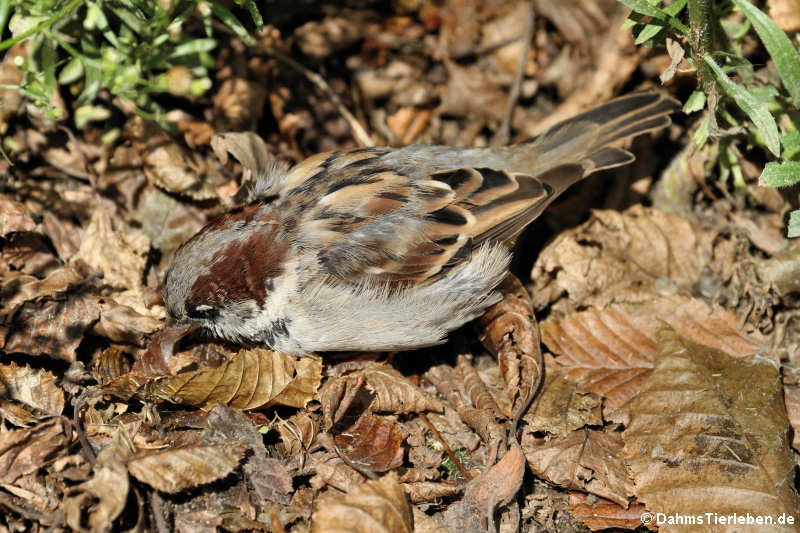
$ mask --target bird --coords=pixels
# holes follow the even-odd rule
[[[629,93],[561,122],[536,137],[509,146],[473,148],[427,145],[364,148],[315,154],[292,168],[273,162],[258,162],[248,201],[208,223],[177,250],[165,276],[163,294],[170,329],[181,333],[200,328],[216,338],[234,343],[264,345],[274,350],[297,355],[336,351],[403,351],[444,343],[449,333],[480,315],[503,297],[497,289],[506,275],[517,237],[551,202],[573,184],[596,172],[632,163],[635,155],[617,146],[621,140],[668,127],[679,102],[653,89]]]

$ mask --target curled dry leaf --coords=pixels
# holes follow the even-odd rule
[[[403,483],[403,486],[411,502],[415,503],[435,502],[451,498],[463,492],[463,486],[452,481],[423,481],[421,482],[415,482]]]
[[[601,411],[601,398],[596,394],[589,392],[582,391],[576,383],[568,380],[556,370],[550,370],[547,374],[541,391],[535,402],[523,418],[528,422],[530,430],[539,432],[544,431],[551,435],[563,437],[587,425],[601,426],[603,422]]]
[[[233,198],[234,203],[248,201],[245,194],[252,186],[256,178],[264,179],[271,176],[280,166],[275,157],[270,153],[264,140],[257,134],[250,132],[227,132],[213,136],[211,145],[218,159],[224,164],[228,162],[228,152],[242,164],[243,172],[240,191]],[[260,193],[268,193],[277,192],[268,188]]]
[[[449,61],[445,63],[448,73],[448,84],[444,87],[441,101],[440,112],[457,116],[467,116],[476,114],[485,121],[490,122],[501,121],[505,115],[508,97],[505,91],[493,80],[477,66],[464,67]]]
[[[93,478],[70,489],[65,495],[63,507],[67,524],[76,531],[104,532],[112,530],[113,522],[122,512],[126,504],[129,491],[129,479],[123,461],[132,454],[134,447],[124,429],[120,427],[114,434],[111,444],[98,453]],[[87,530],[84,525],[90,526]]]
[[[239,352],[219,367],[212,370],[183,372],[170,377],[161,383],[159,396],[169,401],[205,408],[221,403],[237,409],[246,410],[277,405],[304,407],[314,396],[321,381],[321,360],[311,357],[297,358],[271,350],[258,348]]]
[[[4,236],[11,232],[28,231],[32,231],[36,228],[36,224],[27,211],[24,205],[17,202],[0,196],[0,236]]]
[[[286,458],[296,456],[310,449],[320,429],[320,424],[318,418],[306,412],[299,412],[288,419],[278,423],[276,428],[281,436],[281,442],[277,446],[279,452]]]
[[[33,276],[19,276],[10,278],[3,282],[0,291],[0,297],[4,303],[4,308],[0,313],[9,312],[24,302],[36,299],[51,297],[64,292],[84,280],[84,276],[72,266],[67,265],[56,269],[49,273],[46,278],[41,280]]]
[[[100,317],[100,305],[95,296],[84,294],[69,294],[65,299],[47,301],[43,303],[33,302],[25,303],[18,309],[6,334],[4,348],[6,352],[19,352],[34,355],[46,355],[73,363],[77,358],[75,352],[83,337],[84,332]]]
[[[197,201],[214,199],[218,196],[215,191],[216,187],[223,184],[226,180],[204,161],[200,155],[179,145],[155,123],[136,117],[128,121],[128,133],[134,140],[134,145],[144,161],[144,173],[152,184],[170,193],[183,195]]]
[[[713,235],[702,231],[689,221],[678,215],[636,205],[622,213],[609,210],[593,211],[591,219],[575,229],[561,233],[539,256],[530,275],[534,281],[533,302],[537,310],[553,304],[563,313],[585,306],[602,307],[614,301],[647,301],[652,296],[646,288],[643,295],[640,286],[650,287],[657,279],[669,279],[675,286],[689,289],[697,280],[702,269],[710,260]]]
[[[313,470],[315,474],[310,481],[310,485],[318,490],[326,486],[330,486],[343,492],[350,492],[360,485],[365,481],[365,477],[355,469],[341,462],[341,458],[325,451],[324,457],[320,457],[320,453],[312,455],[309,470]]]
[[[503,295],[503,300],[488,309],[479,321],[479,337],[486,347],[497,356],[499,366],[513,400],[513,418],[518,418],[525,412],[539,387],[542,376],[543,365],[538,325],[532,311],[530,296],[517,278],[509,273],[499,288]]]
[[[767,352],[767,340],[757,332],[744,333],[739,329],[736,316],[719,306],[710,308],[702,301],[686,297],[674,296],[653,296],[649,301],[639,304],[613,304],[602,310],[589,310],[571,315],[561,320],[548,320],[542,323],[542,340],[556,356],[555,362],[569,379],[578,383],[583,389],[594,392],[605,398],[606,407],[619,410],[638,390],[641,385],[650,375],[658,350],[657,337],[659,329],[666,323],[687,339],[737,355],[746,356]]]
[[[19,477],[35,472],[60,455],[66,455],[73,438],[72,427],[67,419],[62,417],[55,417],[30,428],[0,432],[0,483],[13,484]]]
[[[228,475],[237,467],[247,451],[247,446],[234,440],[210,445],[199,444],[190,445],[137,455],[125,462],[128,470],[135,478],[159,491],[172,494],[220,479]]]
[[[401,485],[398,483],[396,474],[391,473],[376,481],[367,481],[348,493],[343,495],[330,493],[322,496],[318,501],[318,506],[313,516],[312,533],[338,532],[371,533],[411,533],[413,529],[413,521],[411,507]]]
[[[62,389],[58,387],[56,378],[51,372],[41,369],[33,369],[27,366],[22,367],[14,363],[6,365],[0,365],[0,397],[21,402],[27,405],[38,409],[50,415],[56,416],[61,415],[64,407],[64,394]]]
[[[745,514],[779,517],[782,513],[797,516],[800,502],[794,488],[794,460],[788,442],[789,425],[783,401],[780,375],[775,364],[765,359],[733,357],[719,350],[691,342],[682,338],[667,327],[659,335],[659,354],[652,374],[629,404],[631,420],[623,435],[625,442],[624,452],[635,483],[636,496],[650,511],[694,516],[711,511],[720,515]],[[662,525],[660,531],[681,531],[680,526]]]
[[[320,21],[311,21],[304,24],[294,31],[294,35],[297,40],[297,45],[303,53],[317,59],[323,59],[353,44],[361,38],[361,28],[352,19],[338,16],[328,16]]]
[[[622,506],[627,506],[629,499],[633,494],[633,482],[622,457],[623,441],[619,434],[583,429],[556,438],[538,437],[531,431],[526,431],[522,438],[522,448],[531,471],[537,476],[557,486],[584,491],[611,500]]]
[[[580,521],[593,531],[611,528],[618,528],[634,530],[642,526],[642,516],[646,510],[644,505],[637,503],[624,507],[610,501],[597,498],[591,495],[571,491],[569,498],[570,512],[575,519]]]
[[[263,113],[264,106],[268,95],[263,82],[256,82],[243,78],[235,77],[224,80],[214,97],[214,109],[215,115],[214,126],[217,131],[254,129]]]
[[[114,342],[134,344],[140,346],[145,344],[147,337],[163,326],[161,321],[151,317],[140,314],[130,307],[113,303],[102,305],[99,322],[94,326],[93,331],[97,334],[108,338]]]
[[[404,450],[402,443],[403,435],[397,424],[385,418],[377,417],[366,411],[351,426],[339,429],[340,423],[335,428],[336,432],[334,438],[338,451],[346,457],[353,465],[375,472],[385,472],[401,466],[403,462]]]
[[[439,400],[424,391],[396,370],[389,366],[372,362],[370,365],[349,375],[350,378],[363,376],[367,387],[375,393],[375,397],[370,407],[375,411],[402,414],[414,412],[430,411],[443,412],[443,405]]]

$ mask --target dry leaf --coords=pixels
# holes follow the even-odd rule
[[[363,533],[400,533],[413,531],[411,507],[401,485],[397,481],[397,474],[391,473],[376,481],[368,481],[358,486],[347,494],[326,494],[319,499],[317,508],[313,516],[312,533],[342,533],[346,532]]]
[[[300,412],[286,420],[281,422],[277,425],[277,429],[281,437],[281,443],[277,444],[277,448],[283,457],[287,458],[296,456],[310,449],[320,429],[319,419],[306,412]]]
[[[569,381],[556,370],[549,370],[542,388],[536,400],[524,417],[532,431],[540,432],[544,431],[554,436],[563,437],[587,425],[602,426],[603,421],[600,410],[601,398],[594,393],[582,391],[573,381]]]
[[[501,372],[507,384],[507,389],[513,400],[513,418],[518,419],[527,409],[539,386],[542,375],[543,364],[538,325],[533,314],[530,296],[517,278],[510,273],[499,287],[504,299],[489,308],[479,320],[479,337],[486,347],[497,356]]]
[[[72,427],[67,419],[62,417],[55,417],[30,428],[0,432],[0,483],[13,483],[22,476],[35,472],[60,455],[65,454],[73,438]]]
[[[210,445],[190,445],[137,455],[125,462],[128,470],[135,478],[161,492],[174,493],[208,483],[227,476],[238,466],[247,449],[244,444],[232,441]]]
[[[4,303],[4,308],[0,313],[9,312],[13,310],[20,304],[31,300],[54,296],[64,292],[84,280],[84,276],[72,266],[64,266],[51,271],[46,278],[41,280],[33,276],[18,276],[4,281],[0,290],[0,296]]]
[[[613,304],[601,311],[590,310],[574,314],[562,320],[547,320],[541,325],[543,341],[556,356],[555,362],[570,380],[577,382],[584,389],[605,397],[607,408],[618,409],[635,394],[650,374],[657,351],[657,332],[666,323],[687,339],[723,350],[731,354],[751,355],[767,352],[767,340],[756,331],[746,334],[738,329],[737,318],[730,312],[719,306],[711,308],[701,301],[681,296],[654,296],[643,304]]]
[[[452,62],[448,61],[444,63],[448,72],[448,82],[443,90],[439,112],[457,116],[478,115],[482,120],[490,122],[500,122],[504,117],[508,98],[505,92],[495,81],[491,79],[477,66],[464,67]]]
[[[151,317],[140,314],[130,307],[113,303],[103,305],[98,323],[94,326],[93,330],[96,334],[106,337],[115,342],[135,344],[141,347],[145,344],[147,337],[163,326],[162,322]]]
[[[22,367],[14,363],[6,365],[0,365],[0,397],[21,402],[38,409],[50,415],[56,416],[61,415],[64,407],[64,391],[58,386],[56,378],[51,372],[40,369],[33,369],[27,366]]]
[[[636,497],[653,513],[699,515],[707,512],[728,515],[735,513],[779,517],[782,513],[797,516],[800,505],[794,486],[794,459],[789,448],[788,435],[789,426],[783,401],[780,376],[774,363],[758,358],[734,358],[716,349],[686,341],[666,327],[659,337],[659,355],[653,372],[629,404],[631,420],[624,433],[625,453],[635,484]],[[683,527],[668,524],[659,526],[661,532],[682,531]]]
[[[63,300],[51,300],[42,304],[31,302],[23,304],[14,315],[5,339],[4,348],[6,352],[20,352],[32,355],[46,355],[73,363],[76,359],[75,351],[83,338],[83,334],[100,316],[100,305],[94,296],[82,294],[70,294]]]
[[[522,447],[529,467],[535,475],[557,486],[585,491],[613,501],[622,506],[627,506],[629,497],[633,495],[633,483],[622,456],[623,441],[619,434],[585,429],[572,432],[565,436],[539,438],[534,432],[529,430],[524,433],[522,439]]]
[[[32,231],[36,228],[36,224],[27,211],[24,205],[18,202],[7,199],[0,196],[0,237],[4,236],[11,232],[28,231]]]
[[[652,297],[650,286],[657,280],[669,280],[678,287],[690,289],[711,257],[712,234],[703,232],[693,224],[677,214],[665,213],[638,205],[622,212],[603,210],[593,211],[591,219],[574,230],[563,232],[541,252],[530,275],[534,281],[533,302],[536,310],[558,303],[559,310],[565,313],[580,307],[592,306],[601,308],[615,301],[646,301]],[[645,294],[640,295],[643,285]]]
[[[443,412],[443,405],[439,400],[423,391],[399,372],[391,367],[383,364],[371,363],[369,366],[348,375],[350,379],[364,376],[367,387],[375,393],[375,397],[370,407],[375,411],[397,413],[395,414],[428,411]]]
[[[239,352],[219,367],[212,370],[182,372],[165,380],[160,388],[160,396],[168,401],[206,408],[221,403],[237,409],[246,410],[275,405],[302,407],[313,398],[321,380],[321,361],[313,358],[297,358],[275,351],[258,348]]]
[[[800,30],[800,0],[768,0],[769,10],[769,14],[781,29],[788,33],[791,33]]]
[[[385,472],[401,466],[403,462],[404,450],[402,445],[403,435],[398,425],[387,419],[374,416],[368,412],[359,416],[353,424],[346,427],[340,423],[335,428],[334,440],[339,451],[353,464],[374,472]]]
[[[632,504],[626,508],[607,500],[599,499],[593,496],[575,492],[571,492],[569,496],[569,505],[572,516],[594,531],[611,528],[618,528],[634,530],[642,526],[642,516],[646,510],[644,505],[638,503]]]

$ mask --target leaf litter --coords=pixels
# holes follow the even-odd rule
[[[169,357],[162,352],[160,282],[175,250],[208,220],[246,199],[253,179],[274,165],[292,163],[319,151],[354,148],[364,141],[351,127],[356,120],[378,144],[435,143],[486,146],[503,120],[522,49],[531,47],[521,72],[520,99],[509,118],[513,140],[521,140],[626,88],[657,83],[651,63],[670,63],[666,51],[639,51],[619,26],[625,14],[614,1],[568,2],[561,10],[537,1],[532,41],[521,40],[528,3],[449,0],[442,3],[395,2],[391,7],[328,6],[315,17],[280,17],[257,35],[263,48],[250,48],[233,36],[216,53],[215,90],[210,98],[163,100],[178,136],[118,105],[118,134],[103,141],[104,125],[53,121],[5,87],[0,122],[15,165],[0,161],[4,178],[0,195],[0,478],[0,528],[105,531],[132,527],[189,531],[269,529],[275,531],[538,531],[581,522],[592,529],[641,527],[642,513],[799,514],[795,481],[800,413],[797,374],[797,251],[779,231],[787,200],[758,185],[744,158],[747,198],[704,194],[714,158],[707,150],[680,150],[664,136],[637,140],[636,150],[660,160],[609,175],[624,198],[648,198],[651,208],[602,191],[603,176],[579,187],[534,225],[517,252],[522,259],[502,287],[504,299],[442,347],[388,356],[389,361],[296,357],[260,348],[219,345],[190,334]],[[31,54],[23,41],[0,63],[0,75],[9,85],[20,81],[12,57]],[[311,85],[303,68],[319,72],[330,93]],[[676,118],[671,138],[684,137],[684,119]],[[53,103],[69,114],[70,98]],[[287,51],[300,69],[280,59]]]

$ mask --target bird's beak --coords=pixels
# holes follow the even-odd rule
[[[132,370],[137,373],[152,376],[161,376],[171,373],[169,362],[173,354],[175,345],[185,336],[201,327],[198,323],[175,323],[170,321],[164,328],[155,335],[148,349],[145,353],[135,364]]]

